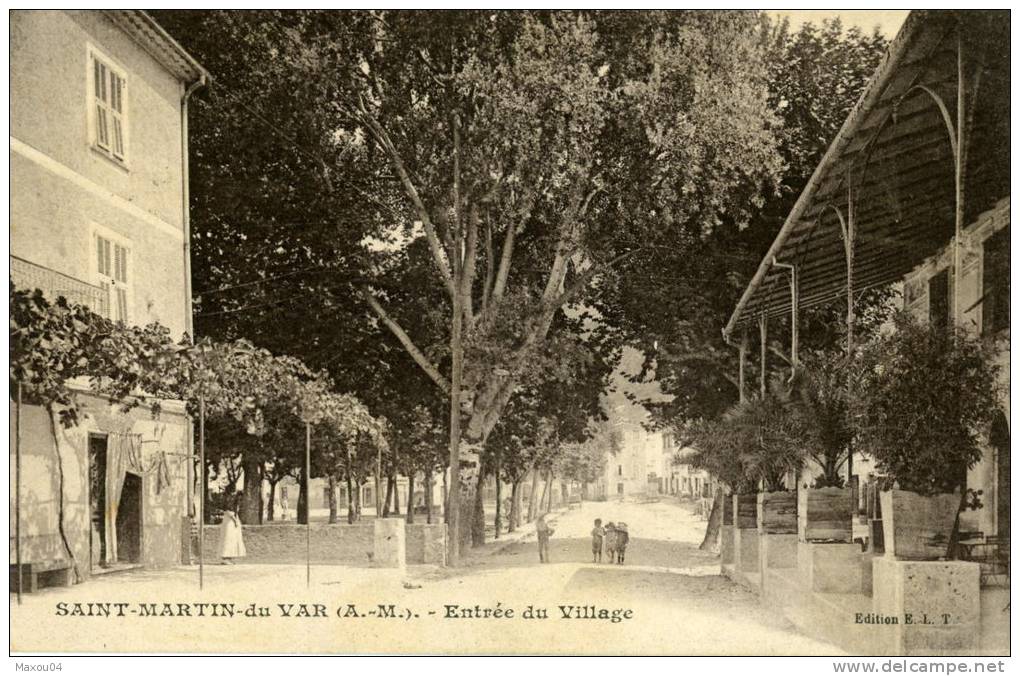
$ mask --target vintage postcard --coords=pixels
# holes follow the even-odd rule
[[[9,12],[10,653],[65,653],[817,656],[882,658],[892,672],[910,667],[891,658],[966,656],[982,671],[1001,671],[1010,649],[1010,11],[901,10],[22,10]]]

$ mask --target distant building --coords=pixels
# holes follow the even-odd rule
[[[143,11],[12,11],[10,17],[10,279],[19,288],[41,290],[51,301],[61,296],[107,317],[130,324],[162,323],[177,338],[191,327],[187,178],[187,96],[207,78],[204,69]],[[44,408],[24,405],[21,416],[22,444],[21,556],[24,575],[42,583],[45,577],[74,580],[124,565],[169,566],[181,562],[190,502],[188,459],[191,453],[191,430],[181,402],[164,402],[158,421],[141,409],[125,414],[104,399],[87,394],[82,424],[68,430],[53,426]],[[14,564],[18,547],[11,529],[10,560]],[[15,404],[10,402],[13,449]],[[17,507],[11,487],[11,513]]]

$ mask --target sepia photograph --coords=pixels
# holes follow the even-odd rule
[[[1010,653],[1010,70],[1011,10],[343,9],[9,9],[9,662],[13,670],[62,670],[62,655],[820,656],[814,671],[940,671],[1003,672]]]

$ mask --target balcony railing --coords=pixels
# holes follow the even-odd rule
[[[109,301],[108,292],[102,288],[12,255],[10,259],[10,278],[18,289],[40,289],[48,299],[53,300],[62,296],[70,303],[87,306],[95,313],[109,317]]]

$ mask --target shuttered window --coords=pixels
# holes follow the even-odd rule
[[[129,273],[129,256],[130,252],[128,248],[97,233],[96,244],[98,280],[99,285],[104,291],[107,299],[106,310],[106,316],[111,319],[127,323],[129,319],[129,302],[130,296]]]
[[[127,108],[126,104],[127,82],[123,73],[111,65],[109,61],[92,51],[89,57],[91,61],[91,79],[90,86],[92,94],[91,104],[93,145],[98,150],[121,162],[126,160]]]
[[[1010,316],[1010,273],[1009,226],[989,237],[984,243],[983,276],[982,330],[985,335],[992,335],[1009,328]]]
[[[949,270],[947,269],[939,272],[929,279],[928,288],[929,294],[929,320],[932,325],[944,331],[952,325],[950,315],[950,283]]]

